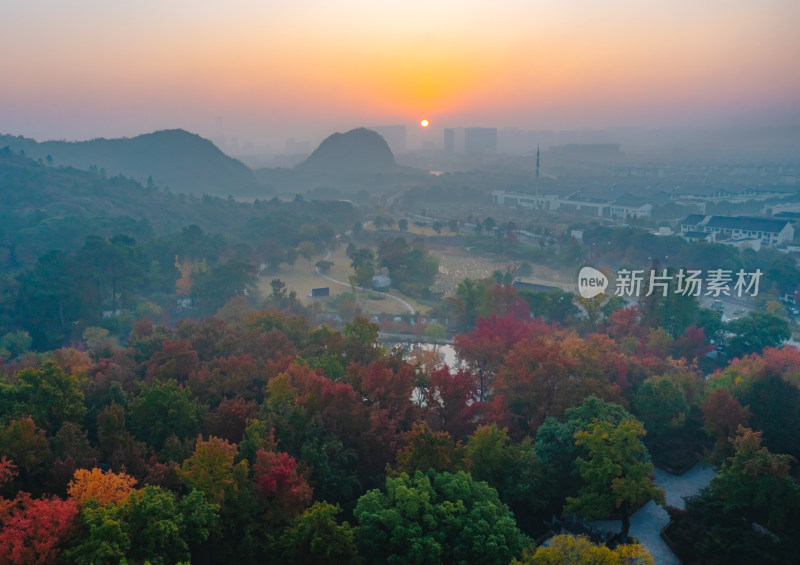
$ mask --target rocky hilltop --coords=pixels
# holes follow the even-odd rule
[[[387,143],[381,135],[365,128],[359,128],[343,133],[335,133],[326,138],[314,152],[301,164],[297,168],[303,171],[341,175],[354,175],[366,173],[387,172],[393,172],[398,168],[395,162],[394,157]]]

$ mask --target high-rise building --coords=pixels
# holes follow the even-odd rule
[[[447,153],[455,153],[455,129],[451,128],[444,128],[443,132],[444,150]]]
[[[497,128],[474,127],[465,129],[465,153],[497,153]]]

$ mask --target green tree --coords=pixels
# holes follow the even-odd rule
[[[256,292],[257,279],[255,267],[249,260],[241,256],[237,256],[224,263],[217,264],[210,268],[204,273],[199,274],[192,288],[192,293],[197,299],[203,311],[212,314],[224,305],[231,297],[239,295],[252,295]]]
[[[561,501],[577,493],[580,486],[580,477],[576,476],[574,463],[577,457],[588,457],[586,446],[575,445],[575,436],[578,432],[587,430],[594,422],[603,421],[615,426],[631,416],[625,409],[615,403],[608,403],[593,396],[585,399],[580,406],[567,409],[565,413],[566,420],[559,420],[550,416],[538,429],[536,435],[535,450],[546,471],[547,484],[551,486],[551,498]]]
[[[689,408],[683,390],[673,380],[666,376],[648,379],[641,385],[634,396],[632,404],[635,413],[642,421],[648,433],[654,436],[660,436],[670,430],[679,428],[683,426]]]
[[[417,471],[412,477],[405,473],[386,479],[386,493],[373,489],[360,498],[354,511],[358,524],[356,535],[361,553],[368,563],[416,564],[475,563],[505,565],[514,557],[520,556],[528,541],[517,527],[512,513],[499,499],[496,491],[484,483],[475,481],[463,471],[455,474]]]
[[[325,502],[316,502],[299,516],[285,529],[280,538],[280,544],[283,548],[283,556],[287,563],[301,563],[311,565],[357,565],[362,562],[355,542],[355,531],[348,522],[338,523],[336,517],[340,512],[340,508]]]
[[[0,339],[0,357],[4,357],[8,359],[14,359],[27,352],[32,345],[33,341],[30,335],[27,331],[16,331],[7,333]]]
[[[519,524],[529,528],[536,527],[534,521],[537,513],[544,508],[549,501],[551,489],[546,478],[545,468],[535,450],[531,438],[525,438],[519,444],[512,443],[505,428],[500,429],[494,424],[480,426],[467,440],[467,452],[470,463],[470,473],[475,481],[485,481],[492,487],[496,489],[501,500],[510,506]]]
[[[687,500],[685,510],[669,508],[671,522],[668,532],[678,555],[684,562],[703,563],[718,565],[760,563],[780,565],[800,562],[800,549],[797,544],[800,520],[800,486],[790,473],[792,458],[786,455],[772,453],[761,445],[761,434],[740,426],[734,441],[734,454],[722,466],[707,488]]]
[[[727,340],[727,351],[729,358],[741,357],[753,353],[758,353],[767,347],[780,347],[784,341],[791,337],[790,328],[787,321],[781,318],[765,312],[751,311],[745,316],[732,320],[726,324],[726,330],[732,334]]]
[[[545,292],[536,292],[525,289],[519,291],[520,297],[524,298],[529,304],[531,315],[538,317],[542,317],[549,322],[567,323],[571,319],[577,317],[579,309],[575,302],[575,294],[560,290],[556,290]],[[588,312],[590,308],[584,304]],[[591,300],[587,304],[594,304]],[[593,317],[590,312],[590,319]]]
[[[139,396],[131,403],[130,412],[132,430],[135,436],[157,450],[163,449],[167,438],[173,435],[182,440],[193,437],[201,431],[201,409],[197,401],[191,399],[191,391],[179,385],[175,379],[169,379],[166,383],[156,380],[149,386],[143,385]]]
[[[50,435],[54,435],[65,422],[80,423],[86,413],[81,379],[75,375],[66,372],[53,361],[48,361],[40,368],[25,369],[16,374],[17,385],[6,388],[5,394],[9,394],[14,400],[11,413],[19,415],[28,414],[32,416],[37,425],[41,427]]]
[[[122,503],[99,506],[93,501],[84,508],[81,515],[88,533],[67,554],[67,561],[81,565],[92,565],[148,562],[154,565],[164,565],[188,562],[191,556],[190,548],[209,538],[209,528],[216,522],[218,514],[216,506],[208,503],[200,492],[194,491],[178,501],[174,494],[152,485],[133,492]]]
[[[467,469],[467,449],[460,442],[456,443],[446,431],[433,432],[425,422],[418,422],[413,425],[412,430],[405,435],[406,446],[397,452],[397,462],[399,470],[411,473],[417,470],[425,472],[429,469],[439,472],[445,471],[454,472]]]
[[[575,462],[581,476],[586,483],[577,496],[568,498],[565,510],[589,519],[605,518],[616,509],[622,514],[622,540],[627,540],[630,523],[631,508],[652,498],[663,505],[665,500],[664,491],[658,488],[651,477],[653,467],[646,448],[640,439],[645,433],[642,424],[633,418],[628,418],[616,425],[603,421],[594,422],[584,431],[578,431],[575,435],[575,445],[585,446],[588,452],[588,458],[579,457]]]
[[[385,350],[380,341],[378,335],[379,329],[378,325],[370,322],[365,318],[357,316],[352,322],[346,323],[343,333],[344,340],[343,344],[346,363],[356,362],[366,365],[378,360],[384,356]]]
[[[51,453],[48,441],[43,430],[37,428],[33,420],[29,415],[18,420],[13,420],[0,429],[0,454],[9,458],[26,474],[30,474],[43,467],[51,459]]]
[[[743,517],[747,524],[757,523],[774,530],[788,533],[787,526],[798,526],[796,521],[800,516],[800,486],[790,474],[792,459],[789,455],[771,453],[767,448],[762,446],[762,434],[740,426],[733,442],[734,454],[721,468],[719,473],[711,482],[710,489],[723,497],[725,511],[734,513]]]
[[[317,252],[316,244],[314,242],[305,240],[307,241],[301,241],[298,246],[298,251],[300,255],[304,258],[310,263],[312,259]]]

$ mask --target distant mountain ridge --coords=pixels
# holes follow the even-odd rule
[[[296,167],[299,170],[340,175],[352,175],[381,172],[395,172],[398,168],[394,156],[384,138],[376,132],[365,128],[357,128],[344,133],[335,133],[326,138],[305,161]]]
[[[6,146],[15,151],[24,151],[26,156],[36,159],[47,160],[48,164],[70,166],[80,169],[88,169],[93,166],[104,170],[110,175],[125,175],[146,185],[151,177],[154,185],[177,192],[223,196],[234,195],[258,195],[259,189],[251,170],[241,162],[226,155],[209,140],[181,129],[159,131],[130,138],[98,139],[77,142],[61,141],[38,142],[32,139],[0,134],[0,149]]]

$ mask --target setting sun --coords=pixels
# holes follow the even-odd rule
[[[420,126],[424,128],[428,127],[429,125],[429,121],[426,119],[422,119],[420,122]]]

